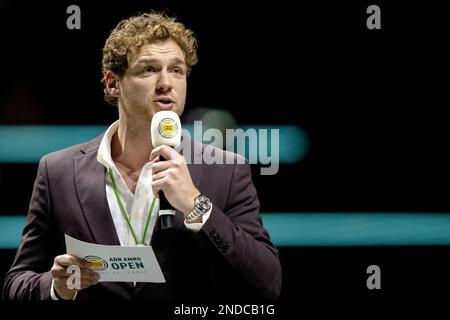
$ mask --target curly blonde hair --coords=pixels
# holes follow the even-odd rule
[[[104,76],[109,70],[122,77],[128,67],[129,57],[134,51],[146,44],[156,41],[172,39],[179,45],[184,54],[187,67],[188,76],[192,67],[198,62],[197,53],[197,42],[193,32],[180,23],[164,14],[154,12],[150,12],[129,18],[121,21],[111,33],[108,38],[103,49],[102,70]],[[105,101],[113,105],[117,105],[117,98],[112,96],[104,89],[104,97]],[[104,77],[102,81],[104,84]]]

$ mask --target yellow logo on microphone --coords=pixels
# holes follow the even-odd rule
[[[173,119],[167,118],[163,119],[162,119],[159,125],[158,130],[161,135],[165,138],[170,138],[174,137],[177,134],[178,128],[177,124]]]

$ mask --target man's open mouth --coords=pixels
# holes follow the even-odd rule
[[[157,101],[164,104],[166,104],[172,103],[171,100],[167,99],[166,99],[161,99]]]
[[[170,98],[166,97],[162,97],[155,100],[154,101],[157,106],[162,109],[167,109],[171,108],[174,104],[174,100]]]

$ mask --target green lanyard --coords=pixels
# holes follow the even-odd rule
[[[130,231],[137,246],[138,245],[145,245],[145,240],[150,220],[155,205],[156,199],[154,195],[152,201],[149,211],[144,231],[142,238],[143,239],[139,242],[130,222],[128,213],[127,212],[119,196],[117,189],[116,184],[111,168],[110,169],[109,167],[108,172],[112,181],[113,187],[119,206],[121,210],[122,215],[125,220]]]

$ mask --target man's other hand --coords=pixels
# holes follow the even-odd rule
[[[91,267],[91,263],[86,260],[77,258],[67,254],[56,256],[51,271],[53,281],[54,289],[58,297],[65,300],[70,300],[74,298],[76,291],[87,288],[96,284],[100,278],[99,274],[89,269]],[[72,275],[67,272],[67,267],[72,265],[78,266],[80,269],[80,284],[79,288],[68,289],[68,278]]]

